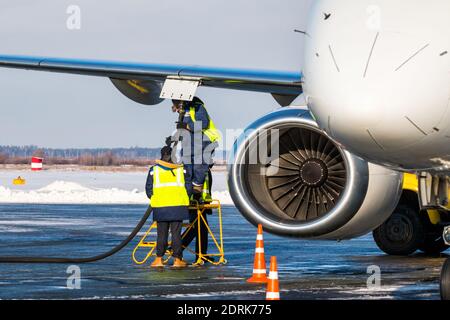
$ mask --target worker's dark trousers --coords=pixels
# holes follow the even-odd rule
[[[184,247],[188,247],[195,237],[196,239],[196,248],[194,252],[199,253],[198,225],[198,220],[193,227],[183,234],[183,238],[182,242]],[[208,247],[208,230],[202,220],[201,223],[200,228],[201,246],[201,250],[202,254],[206,254]],[[189,213],[190,219],[189,218],[190,223],[193,223],[197,217],[197,211],[192,209]],[[212,210],[205,210],[202,214],[207,224],[208,223],[207,219],[208,211]]]
[[[163,257],[167,249],[168,245],[168,241],[169,227],[172,235],[172,241],[173,257],[182,259],[182,243],[181,239],[182,221],[173,221],[169,222],[159,221],[157,223],[157,257]]]
[[[184,167],[186,171],[185,179],[188,184],[192,183],[194,185],[203,186],[205,179],[206,174],[212,161],[215,149],[217,146],[216,142],[212,143],[209,141],[203,141],[200,149],[198,151],[192,143],[191,148],[191,153],[182,153]]]

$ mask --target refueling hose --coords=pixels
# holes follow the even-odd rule
[[[85,263],[93,262],[101,260],[111,256],[116,253],[122,249],[134,238],[144,225],[148,219],[152,211],[152,207],[149,207],[142,218],[138,224],[127,238],[125,239],[118,245],[109,251],[105,253],[93,257],[79,258],[43,257],[0,257],[0,263],[39,263],[48,264]]]

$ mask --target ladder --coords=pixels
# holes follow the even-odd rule
[[[213,265],[227,264],[227,260],[225,258],[223,238],[223,234],[222,213],[220,201],[216,200],[212,200],[211,203],[203,204],[195,203],[191,203],[189,210],[197,210],[197,218],[191,223],[182,225],[185,229],[182,238],[184,238],[191,228],[197,228],[197,237],[200,244],[202,240],[200,231],[202,227],[206,227],[208,234],[211,238],[216,250],[215,253],[210,253],[206,254],[201,252],[201,246],[198,247],[200,252],[196,252],[188,247],[183,248],[187,250],[195,255],[198,259],[191,265],[196,266],[203,265],[207,261]],[[147,262],[149,258],[156,255],[155,251],[156,247],[156,239],[154,238],[157,228],[157,223],[153,222],[134,249],[132,253],[132,258],[135,264],[141,265]],[[203,214],[205,210],[216,210],[218,219],[218,235],[215,234],[205,219]],[[167,250],[164,261],[166,264],[172,255],[171,250]],[[147,253],[140,258],[138,257],[143,250]],[[218,257],[217,261],[213,260],[213,257]],[[169,246],[171,246],[171,242],[169,242]]]

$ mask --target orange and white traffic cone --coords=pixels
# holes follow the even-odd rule
[[[267,283],[266,267],[264,252],[263,231],[261,223],[258,226],[258,231],[256,243],[255,255],[253,273],[252,277],[247,280],[247,282],[252,283]]]
[[[272,256],[270,262],[270,269],[267,286],[266,295],[266,300],[280,300],[279,284],[277,266],[277,260],[275,256]]]

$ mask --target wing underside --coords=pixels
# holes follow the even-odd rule
[[[168,77],[193,78],[201,81],[201,86],[272,93],[280,95],[299,95],[302,91],[301,83],[302,77],[301,72],[240,69],[209,67],[181,65],[141,63],[69,59],[41,57],[15,56],[0,55],[0,67],[52,72],[92,76],[107,77],[112,79],[131,80],[152,80],[162,82]]]

